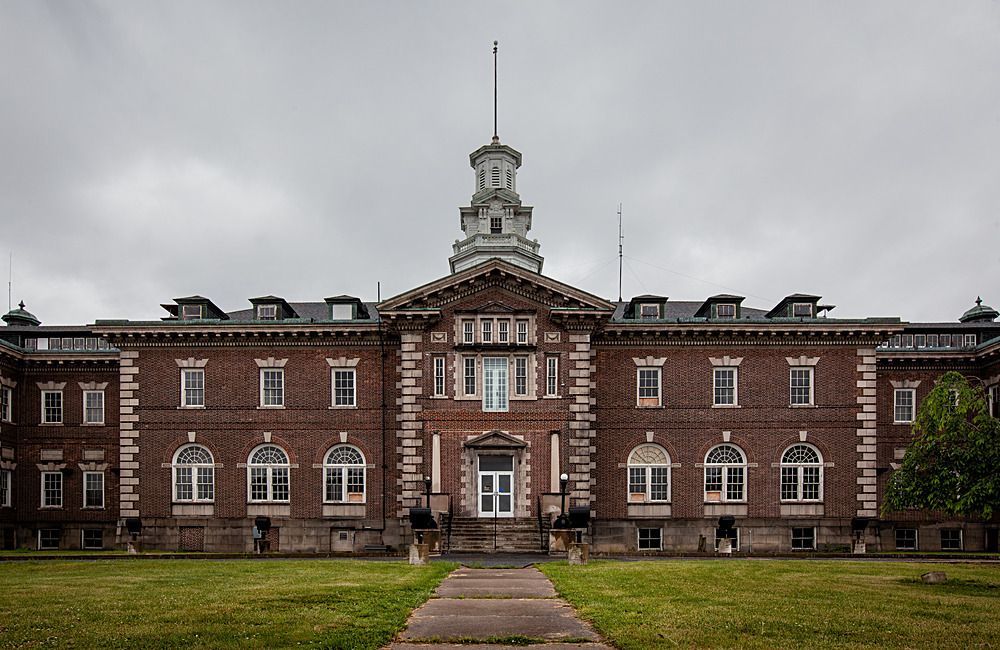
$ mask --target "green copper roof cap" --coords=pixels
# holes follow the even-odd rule
[[[972,322],[993,322],[1000,313],[991,307],[982,305],[981,297],[977,297],[976,306],[968,310],[960,317],[959,321],[963,323]]]
[[[9,326],[40,326],[40,321],[34,315],[24,309],[25,305],[22,299],[17,308],[0,317]]]

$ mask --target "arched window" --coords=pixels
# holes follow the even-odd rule
[[[174,456],[172,464],[173,472],[173,488],[174,502],[212,502],[214,498],[214,461],[212,455],[205,447],[193,444],[184,446],[178,449]]]
[[[289,462],[288,457],[284,450],[275,445],[265,444],[254,449],[250,454],[248,466],[249,502],[289,502]]]
[[[670,500],[670,458],[666,451],[657,445],[651,444],[645,444],[634,449],[628,458],[629,502],[644,502],[653,501],[666,502]]]
[[[706,456],[705,465],[705,502],[737,502],[746,500],[744,491],[745,479],[746,461],[743,453],[736,445],[722,444],[711,449]]]
[[[324,502],[331,503],[363,503],[365,499],[365,477],[366,467],[365,460],[359,449],[349,445],[339,445],[334,447],[326,454],[323,465],[324,469]]]
[[[811,445],[803,444],[797,444],[788,448],[781,457],[781,501],[822,501],[822,459],[817,449]]]

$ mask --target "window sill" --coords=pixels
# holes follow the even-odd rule
[[[902,425],[909,426],[913,424],[913,421],[895,421],[891,424],[896,425]]]
[[[355,410],[358,408],[357,405],[332,405],[327,408],[330,410]]]
[[[713,404],[712,407],[714,409],[739,409],[743,407],[738,404]]]
[[[97,511],[104,510],[107,508],[104,506],[84,506],[83,505],[82,510],[91,511]]]
[[[261,405],[257,407],[257,410],[284,410],[286,407],[283,405]]]
[[[790,404],[788,408],[795,409],[803,409],[818,408],[816,404]]]
[[[549,400],[558,399],[562,399],[562,395],[557,394],[555,395],[545,395],[541,398],[544,399],[551,399]]]
[[[39,426],[48,427],[57,427],[65,425],[61,422],[43,422],[39,424]]]
[[[444,400],[449,399],[449,396],[445,395],[433,395],[429,396],[429,399],[440,400]]]
[[[105,426],[105,422],[86,422],[81,424],[81,426],[90,427],[92,427]]]
[[[181,405],[176,408],[179,410],[201,410],[205,409],[205,405]]]
[[[665,408],[661,405],[636,405],[637,410],[638,409],[660,409]]]
[[[52,511],[60,511],[64,510],[63,506],[39,506],[39,510]]]

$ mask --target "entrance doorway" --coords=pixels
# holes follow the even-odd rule
[[[514,474],[513,456],[486,456],[480,455],[478,459],[478,468],[479,502],[478,513],[479,517],[513,517],[513,497],[512,490]]]

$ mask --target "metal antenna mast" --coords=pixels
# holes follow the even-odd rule
[[[619,292],[618,301],[622,302],[622,275],[623,253],[622,217],[622,205],[620,202],[618,211],[619,231]]]
[[[497,61],[498,41],[495,39],[493,48],[494,60],[494,127],[493,144],[499,144],[497,110]]]

